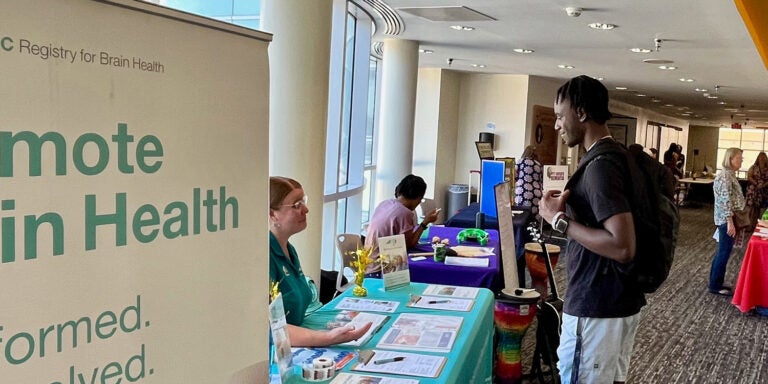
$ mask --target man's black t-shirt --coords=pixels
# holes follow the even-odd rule
[[[588,250],[570,238],[564,255],[567,261],[567,288],[564,312],[573,316],[602,318],[625,317],[637,314],[646,303],[644,295],[632,282],[626,271],[626,266]],[[610,157],[598,157],[588,164],[582,177],[571,189],[567,202],[567,214],[575,221],[593,228],[603,228],[603,222],[614,215],[631,211],[628,196],[628,172],[625,165],[615,161]],[[611,140],[604,139],[595,144],[591,151],[602,145],[620,145]]]

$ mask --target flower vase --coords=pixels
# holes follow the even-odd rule
[[[367,289],[363,287],[363,283],[364,279],[365,276],[363,272],[356,272],[355,275],[355,286],[352,291],[354,296],[361,297],[366,297],[367,295]]]

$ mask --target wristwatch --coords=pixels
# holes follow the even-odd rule
[[[419,224],[419,226],[422,230],[426,230],[428,226],[423,222]]]
[[[560,233],[565,234],[567,231],[569,224],[570,218],[568,218],[564,212],[558,212],[553,219],[553,229]]]

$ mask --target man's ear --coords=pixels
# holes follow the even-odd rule
[[[576,110],[576,114],[578,118],[579,121],[583,123],[586,122],[587,118],[588,117],[583,108],[577,108]]]

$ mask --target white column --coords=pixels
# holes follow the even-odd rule
[[[407,40],[388,39],[384,41],[382,70],[380,118],[378,140],[375,197],[376,204],[384,200],[394,197],[394,189],[402,178],[412,172],[414,121],[418,64],[418,42]]]
[[[332,0],[265,0],[262,9],[262,29],[273,34],[273,40],[269,47],[270,81],[270,106],[269,163],[270,175],[290,177],[300,182],[309,198],[309,212],[307,229],[291,238],[291,242],[297,249],[304,272],[319,283],[320,273],[320,252],[322,240],[322,224],[327,107],[328,103],[330,48],[331,34]],[[242,164],[247,170],[248,164]],[[265,229],[267,221],[264,217]]]

